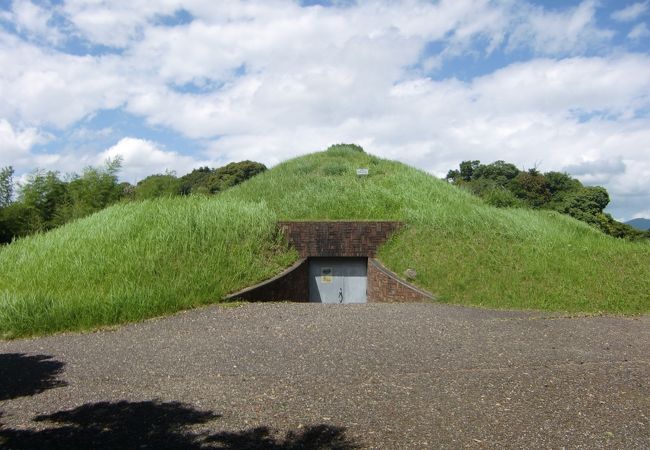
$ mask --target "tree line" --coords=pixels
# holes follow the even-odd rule
[[[122,158],[108,159],[103,167],[86,167],[81,174],[73,173],[63,176],[57,171],[36,170],[30,174],[25,182],[18,185],[14,183],[14,170],[10,165],[0,169],[0,244],[11,242],[15,238],[50,230],[66,223],[89,215],[120,201],[134,201],[166,196],[176,196],[197,194],[212,195],[234,186],[267,169],[263,164],[251,161],[234,162],[219,168],[200,167],[180,177],[172,172],[148,176],[134,185],[127,182],[119,182],[118,174],[122,166]]]
[[[459,169],[450,170],[445,178],[451,183],[467,189],[495,207],[521,207],[552,210],[568,215],[591,225],[609,235],[632,240],[650,238],[650,232],[640,231],[626,224],[617,221],[609,214],[603,211],[611,200],[607,190],[600,186],[585,186],[578,180],[566,173],[553,171],[542,173],[535,168],[527,170],[521,170],[514,165],[500,160],[489,164],[482,164],[477,160],[460,162]]]

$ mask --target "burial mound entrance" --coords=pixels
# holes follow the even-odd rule
[[[284,301],[330,303],[403,302],[415,302],[433,299],[430,294],[412,285],[384,267],[376,258],[377,249],[402,227],[402,223],[393,221],[297,221],[278,223],[279,228],[290,244],[296,248],[301,258],[291,267],[276,277],[228,296],[227,300],[268,301]]]

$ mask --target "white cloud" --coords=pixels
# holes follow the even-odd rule
[[[74,129],[69,136],[69,140],[73,142],[89,142],[94,140],[106,138],[110,136],[115,133],[114,129],[110,127],[106,127],[99,129],[93,129],[86,127],[82,126]]]
[[[564,113],[572,111],[587,113],[597,111],[605,111],[609,114],[630,114],[633,109],[647,106],[650,102],[650,57],[638,55],[631,55],[615,58],[571,58],[560,60],[540,59],[511,65],[474,81],[478,104],[494,112],[532,111],[550,113]]]
[[[20,165],[28,155],[32,147],[37,144],[46,142],[50,138],[33,127],[21,128],[14,127],[10,122],[5,119],[0,119],[0,157],[2,161],[2,165]]]
[[[645,23],[640,23],[633,27],[633,29],[628,33],[628,38],[634,40],[639,40],[650,36],[650,30]]]
[[[120,61],[115,57],[74,56],[40,48],[32,44],[28,44],[9,34],[0,32],[0,65],[3,69],[0,73],[0,91],[2,98],[0,105],[0,116],[8,117],[38,125],[47,124],[63,128],[100,109],[117,107],[127,98],[130,85],[122,74]]]
[[[35,4],[31,1],[25,0],[23,1],[15,1],[11,4],[12,9],[4,14],[4,19],[12,23],[20,31],[25,33],[33,38],[42,39],[51,43],[59,43],[63,38],[63,34],[56,28],[49,25],[49,21],[52,19],[54,7],[45,8]]]
[[[202,166],[215,166],[211,160],[197,160],[190,156],[182,155],[176,152],[159,148],[158,144],[148,140],[129,137],[125,137],[111,147],[102,152],[95,158],[94,165],[102,165],[108,158],[123,157],[123,162],[119,177],[133,183],[149,175],[159,173],[174,172],[181,176],[195,168]]]
[[[65,174],[74,172],[78,173],[88,166],[101,167],[110,158],[121,156],[123,160],[122,168],[119,175],[121,179],[134,183],[150,175],[157,173],[175,172],[180,176],[202,166],[216,167],[224,163],[220,160],[207,158],[199,159],[166,149],[159,144],[149,140],[127,137],[122,138],[114,145],[98,153],[79,148],[70,149],[59,153],[42,153],[33,151],[34,146],[48,141],[51,137],[43,134],[34,128],[16,130],[7,120],[0,120],[0,167],[11,164],[16,169],[18,177],[24,180],[28,173],[36,169],[52,170]],[[107,129],[93,131],[81,129],[75,138],[83,140],[93,136],[105,136],[111,131]]]
[[[0,90],[7,93],[0,108],[0,115],[39,124],[48,124],[64,128],[98,110],[116,108],[128,102],[128,109],[147,118],[150,123],[168,126],[195,138],[238,132],[249,109],[269,111],[264,126],[273,128],[295,120],[341,122],[352,114],[368,114],[386,106],[379,92],[387,92],[394,83],[409,77],[408,67],[417,61],[425,44],[431,40],[447,39],[449,44],[442,57],[457,54],[479,37],[489,40],[488,51],[503,40],[517,10],[506,3],[496,5],[487,1],[444,1],[434,5],[422,2],[397,3],[383,2],[364,3],[345,9],[301,8],[293,2],[283,1],[256,3],[194,1],[184,5],[197,19],[192,23],[177,27],[160,27],[151,23],[158,17],[179,10],[178,2],[70,0],[60,8],[85,37],[95,42],[126,47],[125,55],[103,56],[76,56],[43,50],[6,34],[0,34],[0,65],[9,69],[0,75]],[[534,45],[548,54],[559,41],[563,46],[591,42],[593,3],[586,2],[566,13],[519,14],[531,21],[542,21],[535,29]],[[177,93],[170,87],[186,83],[208,86],[208,93],[190,95]],[[245,67],[247,77],[235,76],[240,67]]]
[[[611,39],[613,35],[612,30],[602,29],[597,26],[595,18],[598,3],[593,0],[585,0],[575,8],[559,12],[547,11],[540,7],[521,5],[520,14],[516,19],[519,23],[514,29],[508,40],[508,45],[510,49],[530,47],[537,53],[545,55],[581,53],[588,48],[601,45]]]
[[[646,112],[650,105],[650,59],[647,54],[603,51],[614,34],[596,23],[597,1],[585,1],[574,7],[550,10],[523,2],[478,0],[404,1],[381,0],[352,3],[344,8],[302,7],[295,0],[255,1],[167,0],[67,0],[56,11],[69,21],[64,31],[91,42],[121,49],[113,54],[78,56],[40,47],[37,40],[24,40],[0,30],[0,117],[25,126],[12,133],[38,132],[44,127],[63,129],[69,146],[55,155],[21,150],[27,161],[66,170],[80,170],[83,165],[101,164],[106,157],[121,153],[125,158],[124,176],[132,182],[152,173],[175,169],[180,175],[200,165],[220,165],[231,160],[254,159],[270,164],[338,142],[356,142],[382,157],[396,158],[441,175],[464,159],[509,160],[521,166],[555,170],[587,163],[624,166],[624,173],[581,174],[606,184],[620,204],[643,190],[650,193],[650,182],[643,178],[650,125]],[[127,136],[101,153],[78,149],[80,139],[107,139],[107,135],[83,128],[97,111],[116,108],[125,110],[159,129],[170,129],[207,146],[206,158],[182,154],[152,141]],[[480,63],[496,51],[505,58],[515,53],[533,55],[474,78],[470,66],[466,82],[446,74],[449,62],[462,57],[462,64]],[[51,22],[46,13],[28,2],[23,25],[34,35],[50,32]],[[160,16],[175,14],[182,6],[195,19],[190,23],[172,27],[159,25]],[[118,141],[119,126],[101,124]],[[639,27],[629,38],[638,40],[648,28]],[[624,208],[641,208],[638,202]],[[139,135],[130,128],[125,135]]]
[[[612,19],[621,22],[628,22],[633,21],[645,13],[650,5],[650,2],[646,0],[646,1],[634,3],[611,14]]]
[[[125,47],[133,40],[139,38],[143,28],[148,22],[157,16],[171,14],[180,7],[181,2],[173,0],[158,0],[154,2],[147,0],[67,0],[61,8],[81,35],[93,43],[114,47]]]

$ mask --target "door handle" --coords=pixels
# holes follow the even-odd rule
[[[339,295],[338,293],[339,299],[339,303],[342,304],[343,300],[343,295],[342,288],[339,289]]]

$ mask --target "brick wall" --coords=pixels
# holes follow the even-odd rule
[[[430,301],[434,299],[432,295],[408,283],[382,265],[375,258],[369,258],[367,274],[368,277],[367,302],[415,302]]]
[[[309,302],[309,265],[307,259],[303,258],[279,275],[271,279],[228,296],[225,298],[229,300],[266,301],[282,301],[305,302]]]
[[[345,221],[321,221],[319,222],[279,222],[280,229],[288,240],[298,251],[301,257],[319,256],[324,257],[340,256],[349,257],[374,257],[378,247],[382,244],[396,231],[401,227],[401,223],[392,221],[361,222]]]

